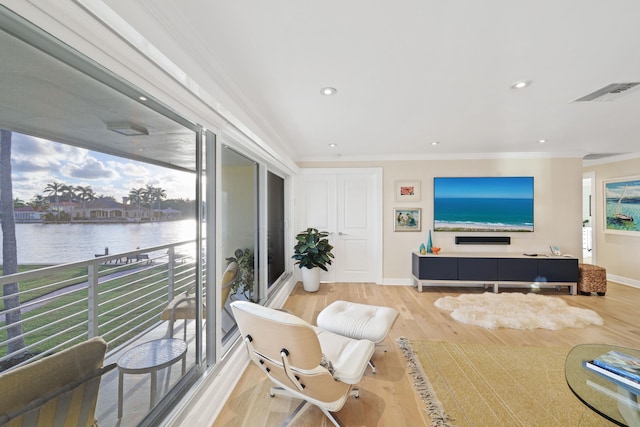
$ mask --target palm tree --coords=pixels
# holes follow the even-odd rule
[[[143,200],[143,195],[144,189],[142,188],[132,188],[130,191],[128,196],[131,203],[135,204],[136,208],[136,218],[140,218],[140,206]]]
[[[16,274],[18,269],[17,256],[17,245],[15,229],[11,167],[11,154],[12,132],[2,129],[0,133],[0,212],[2,216],[1,226],[3,237],[2,243],[3,253],[3,275]],[[16,282],[3,285],[4,306],[7,331],[8,346],[7,350],[8,354],[20,352],[26,346],[22,332],[19,293],[19,286]]]
[[[80,199],[82,203],[82,217],[86,219],[86,202],[89,201],[95,200],[96,196],[93,190],[90,186],[76,186],[75,191],[76,197]]]
[[[44,193],[49,195],[50,198],[53,197],[55,201],[57,213],[59,217],[59,199],[64,193],[67,186],[64,184],[55,181],[46,185]]]
[[[13,202],[14,206],[14,208],[22,208],[27,206],[28,205],[24,202],[25,201],[18,198],[15,198]]]
[[[74,186],[65,184],[63,189],[62,200],[68,202],[73,202],[77,201],[77,195]],[[70,203],[68,206],[69,208],[69,216],[72,222],[74,214],[73,213],[74,205]]]
[[[142,203],[146,206],[144,207],[150,208],[152,207],[153,197],[153,188],[151,185],[147,184],[142,190]]]
[[[165,190],[159,187],[153,187],[152,193],[152,197],[154,201],[157,201],[158,205],[158,211],[162,210],[161,209],[161,200],[166,199],[167,195]]]
[[[28,204],[32,209],[38,211],[42,211],[48,208],[49,206],[49,202],[45,197],[40,194],[36,194],[36,195],[32,197],[31,201]]]

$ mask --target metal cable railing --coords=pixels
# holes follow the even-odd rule
[[[183,254],[195,252],[195,241],[185,241],[180,243],[157,246],[129,252],[98,257],[84,261],[41,268],[0,277],[0,288],[6,284],[18,283],[19,292],[8,296],[0,296],[0,370],[15,366],[19,366],[100,334],[107,341],[110,351],[116,351],[117,347],[132,340],[145,330],[159,323],[162,310],[174,295],[195,285],[196,265],[194,258]],[[21,319],[11,324],[6,324],[7,317],[19,311]],[[10,298],[19,299],[18,307],[4,309]],[[24,345],[17,345],[18,349],[9,353],[9,348],[22,341]]]

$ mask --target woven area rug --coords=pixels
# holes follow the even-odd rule
[[[582,328],[592,324],[597,325],[603,325],[603,320],[595,311],[571,306],[562,298],[540,295],[532,293],[497,293],[486,292],[481,294],[463,294],[457,297],[446,296],[435,301],[434,305],[439,308],[450,311],[452,318],[463,323],[476,325],[490,329],[504,328],[519,329],[534,329],[538,328],[554,330],[559,330],[565,328]]]
[[[398,341],[408,361],[416,389],[425,404],[433,426],[439,427],[456,426],[545,426],[609,426],[613,425],[582,404],[572,393],[565,382],[564,361],[569,349],[526,346],[518,347],[499,345],[461,344],[438,342],[410,341],[401,336]]]

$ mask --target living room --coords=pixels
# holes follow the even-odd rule
[[[266,157],[287,173],[287,189],[293,191],[297,177],[306,169],[379,169],[382,177],[379,190],[381,286],[364,283],[324,283],[318,293],[304,293],[300,284],[292,283],[270,301],[314,324],[319,312],[331,302],[339,299],[393,307],[401,313],[386,341],[387,352],[376,349],[377,374],[367,372],[360,386],[364,393],[359,401],[349,401],[341,415],[352,425],[392,425],[402,419],[405,425],[430,424],[406,374],[406,363],[396,341],[401,335],[413,340],[569,348],[591,341],[640,348],[640,339],[634,312],[640,297],[640,270],[635,258],[640,244],[639,235],[612,233],[605,229],[603,181],[640,176],[640,157],[637,153],[637,126],[634,114],[638,93],[630,93],[616,102],[578,106],[569,100],[615,79],[629,80],[637,75],[638,67],[622,49],[603,62],[612,64],[599,76],[585,79],[538,109],[534,115],[524,104],[544,96],[535,87],[543,87],[546,100],[557,90],[544,85],[553,74],[546,66],[523,93],[509,87],[513,79],[522,77],[523,67],[490,68],[479,81],[483,91],[459,95],[452,104],[445,90],[433,105],[423,106],[420,100],[429,98],[425,92],[415,95],[412,89],[397,89],[412,111],[403,110],[397,101],[371,94],[382,86],[375,82],[355,91],[347,85],[359,80],[357,72],[338,87],[337,97],[321,98],[316,83],[329,77],[317,76],[302,91],[297,84],[295,92],[314,91],[309,104],[321,104],[289,120],[282,119],[293,111],[278,110],[293,96],[285,84],[251,99],[258,105],[275,92],[278,101],[273,109],[259,108],[246,101],[244,92],[250,92],[254,82],[245,80],[236,99],[222,89],[235,87],[233,79],[221,83],[206,70],[220,71],[215,60],[197,62],[201,55],[183,55],[182,47],[192,45],[172,32],[191,15],[184,7],[172,22],[172,8],[158,9],[150,2],[105,2],[136,25],[137,29],[194,74],[183,80],[161,68],[163,58],[134,44],[135,37],[105,18],[95,4],[80,2],[59,6],[13,1],[5,2],[26,17],[148,91],[195,122],[220,130],[220,137],[237,138],[244,153]],[[583,213],[582,181],[585,173],[596,176],[593,197],[594,263],[606,268],[609,285],[606,297],[574,297],[550,289],[541,293],[557,296],[572,305],[593,310],[603,317],[605,325],[557,331],[488,330],[461,324],[432,306],[442,296],[463,293],[469,289],[438,288],[419,294],[411,284],[411,254],[427,241],[429,230],[442,255],[462,251],[470,252],[547,253],[553,244],[564,253],[581,258]],[[509,246],[456,246],[454,232],[433,232],[433,178],[460,176],[489,177],[532,176],[534,184],[534,233],[504,233],[512,238]],[[252,367],[242,375],[247,358],[226,367],[238,384],[220,413],[215,425],[269,425],[283,421],[294,405],[291,400],[268,399],[268,380]],[[181,420],[185,424],[213,423],[211,416],[221,407],[220,392],[209,391],[193,400],[197,406]],[[393,211],[398,208],[420,209],[420,229],[410,232],[395,231]],[[453,86],[436,79],[428,63],[421,63],[406,80],[430,81],[441,89]],[[421,193],[410,201],[398,201],[395,190],[398,182],[418,183]],[[300,425],[326,423],[320,411],[314,410],[305,415]],[[500,104],[491,114],[483,115],[487,94],[500,93],[494,100]],[[363,47],[364,62],[373,71],[379,54]],[[261,56],[250,64],[266,63],[265,75],[274,73],[270,59]],[[612,69],[621,68],[619,56],[625,57],[631,71],[615,74]],[[309,224],[290,222],[288,237]],[[592,3],[588,18],[596,23],[601,11]],[[347,69],[354,55],[342,52],[340,59]],[[446,131],[439,144],[427,130]],[[568,67],[558,79],[565,82],[576,70]],[[307,130],[306,138],[294,133],[295,123]],[[583,160],[590,153],[607,154],[600,160]],[[198,93],[191,76],[210,90]],[[389,65],[403,62],[403,56],[384,59]],[[532,130],[533,124],[542,121],[540,114],[551,123]],[[543,144],[538,139],[543,130],[553,135]],[[293,218],[299,207],[293,199],[288,207]],[[394,15],[396,28],[402,28],[402,14]],[[364,113],[364,105],[386,107]],[[448,111],[449,120],[443,121],[437,110]],[[376,22],[384,22],[384,13],[375,14]],[[554,41],[545,39],[541,44],[550,49]],[[592,51],[580,51],[583,62]],[[220,37],[201,38],[218,44]],[[385,46],[383,35],[373,45]],[[462,57],[473,54],[473,49],[465,48]],[[474,118],[478,128],[463,123]],[[307,69],[297,62],[290,70]],[[452,132],[468,127],[465,136]],[[351,104],[329,103],[342,98]],[[569,4],[561,16],[571,15]],[[343,128],[345,121],[354,125],[352,129]],[[466,59],[455,68],[465,69]],[[244,74],[231,72],[239,81]],[[112,43],[122,49],[104,48]],[[576,131],[582,125],[595,127]],[[126,48],[137,53],[128,57]],[[294,72],[283,73],[292,80]],[[340,46],[342,36],[333,41]],[[152,14],[136,13],[151,9]],[[562,18],[553,24],[563,26]],[[474,31],[465,34],[472,40]]]

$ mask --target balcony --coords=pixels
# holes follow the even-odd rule
[[[197,278],[196,245],[194,240],[110,255],[98,255],[86,261],[41,268],[0,277],[0,285],[19,283],[19,292],[13,296],[21,301],[16,308],[6,309],[9,297],[0,297],[0,363],[3,370],[22,365],[95,336],[101,336],[109,343],[105,364],[116,362],[127,350],[141,343],[168,336],[168,322],[161,319],[161,313],[171,299],[195,285]],[[118,370],[113,370],[102,378],[96,416],[100,425],[137,425],[150,411],[150,375],[124,375],[124,398],[123,417],[119,423],[117,416],[118,388]],[[160,370],[158,376],[158,401],[182,379],[181,363],[175,363],[168,368]],[[196,366],[196,344],[194,321],[188,321],[186,340],[188,345],[186,358],[187,372]],[[19,322],[21,334],[9,339],[8,330],[17,324],[6,325],[6,316],[19,310],[22,318]],[[223,309],[222,328],[230,335],[234,329],[233,319]],[[25,345],[20,352],[8,353],[9,344],[24,339]],[[183,338],[183,320],[177,320],[174,326],[176,338]]]

